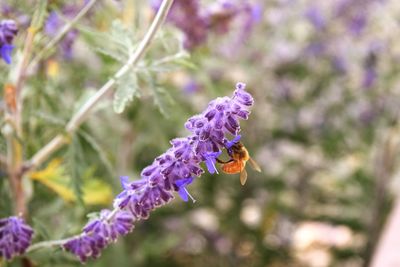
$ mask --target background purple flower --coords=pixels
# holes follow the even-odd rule
[[[64,21],[57,12],[54,11],[50,13],[44,26],[44,29],[47,35],[54,37],[64,25],[65,23]],[[79,33],[77,29],[72,29],[65,35],[60,43],[60,49],[65,59],[69,59],[72,57],[73,45]],[[61,11],[62,15],[69,19],[74,18],[79,11],[83,7],[80,5],[69,4],[64,6]],[[84,4],[86,4],[86,0]]]
[[[261,20],[262,10],[261,5],[254,5],[247,1],[229,1],[223,0],[207,5],[201,5],[199,0],[175,0],[167,19],[184,33],[184,47],[189,50],[201,45],[206,42],[210,33],[213,32],[219,34],[226,34],[231,30],[233,21],[236,19],[241,22],[241,29],[237,34],[237,40],[235,40],[235,44],[239,41],[241,44],[247,38],[254,24]],[[161,0],[153,0],[150,5],[156,10],[160,7]]]
[[[0,21],[0,52],[1,56],[6,63],[9,64],[11,63],[11,54],[14,47],[12,44],[14,38],[18,32],[18,29],[16,24],[15,21],[11,20],[4,20]]]

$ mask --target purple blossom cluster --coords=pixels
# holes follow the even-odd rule
[[[81,262],[85,262],[90,257],[95,258],[99,257],[102,249],[103,249],[111,243],[116,241],[119,236],[122,236],[127,234],[133,230],[133,224],[135,219],[131,213],[121,210],[114,214],[109,210],[102,210],[99,216],[99,218],[91,220],[83,229],[83,233],[80,235],[71,239],[62,246],[67,250],[78,256]]]
[[[33,231],[30,226],[27,225],[22,218],[15,216],[4,218],[5,219],[0,219],[0,259],[3,257],[8,260],[9,260],[16,256],[24,253],[29,246],[31,242]]]
[[[177,192],[185,202],[190,198],[195,201],[186,188],[204,172],[200,164],[204,162],[209,172],[214,173],[218,171],[215,166],[216,158],[221,154],[223,149],[228,149],[240,138],[238,134],[240,130],[239,119],[248,119],[249,109],[253,104],[253,97],[245,89],[245,84],[238,83],[232,97],[226,97],[218,98],[210,102],[206,110],[202,113],[189,118],[184,126],[192,133],[188,136],[171,140],[171,147],[163,154],[157,157],[151,165],[143,169],[140,180],[129,182],[128,177],[120,177],[123,191],[114,199],[114,211],[103,211],[98,218],[89,222],[84,228],[82,234],[69,240],[63,245],[64,249],[73,253],[84,263],[90,257],[95,258],[99,256],[102,249],[119,237],[128,233],[133,229],[133,222],[148,218],[152,210],[165,204],[174,198],[173,192]],[[228,140],[228,136],[235,137],[232,141]]]
[[[260,5],[254,5],[247,1],[241,1],[221,0],[204,7],[200,6],[199,0],[175,0],[168,15],[168,20],[184,33],[184,47],[189,50],[205,43],[210,32],[218,33],[219,35],[228,33],[231,27],[233,20],[237,18],[241,20],[242,24],[242,29],[239,35],[243,35],[242,41],[250,31],[254,23],[260,20],[261,12]],[[152,7],[157,10],[160,7],[162,0],[152,0],[151,3]]]
[[[15,21],[6,19],[8,20],[1,20],[0,23],[0,54],[3,59],[7,64],[11,64],[11,54],[14,47],[12,44],[14,38],[18,32],[18,29]]]

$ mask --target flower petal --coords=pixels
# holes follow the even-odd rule
[[[6,63],[9,64],[11,63],[11,54],[14,47],[13,45],[4,44],[1,48],[0,51],[1,56]]]
[[[225,146],[227,149],[231,148],[234,144],[240,141],[241,137],[241,135],[236,135],[233,140],[229,141],[226,142]]]
[[[120,182],[123,189],[128,189],[129,187],[129,177],[127,176],[120,176]]]
[[[187,191],[185,187],[181,187],[178,192],[183,201],[187,202],[188,200],[188,195]]]

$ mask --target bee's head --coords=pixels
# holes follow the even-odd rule
[[[240,142],[236,142],[232,147],[232,148],[234,151],[238,151],[243,150],[241,149],[245,146]]]

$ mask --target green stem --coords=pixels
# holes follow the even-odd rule
[[[45,57],[47,52],[51,50],[54,46],[62,40],[62,39],[81,18],[93,7],[97,0],[91,0],[90,2],[86,4],[76,16],[70,21],[64,25],[64,26],[57,34],[52,40],[50,40],[44,48],[38,52],[29,65],[28,69],[28,73],[30,73],[37,64]]]

